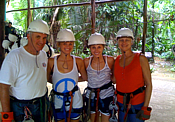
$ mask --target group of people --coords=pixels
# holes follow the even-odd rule
[[[91,52],[91,56],[84,59],[77,56],[71,55],[71,53],[74,47],[75,38],[73,32],[69,29],[63,29],[58,32],[56,42],[60,50],[60,54],[48,59],[45,52],[42,49],[46,43],[47,37],[49,34],[49,28],[46,22],[42,20],[34,20],[28,27],[27,33],[28,44],[12,51],[8,54],[3,63],[0,72],[0,96],[3,112],[1,112],[2,116],[2,122],[10,122],[14,119],[17,122],[31,121],[38,122],[48,122],[53,116],[55,122],[79,122],[82,111],[86,111],[82,114],[89,113],[91,122],[99,122],[99,115],[101,118],[101,122],[109,122],[111,116],[115,115],[118,111],[118,119],[114,121],[125,122],[142,122],[150,118],[151,108],[149,105],[152,89],[151,76],[149,64],[147,59],[143,54],[135,53],[130,49],[134,42],[133,32],[128,28],[121,28],[117,34],[117,42],[122,54],[115,59],[111,56],[103,55],[103,51],[105,47],[105,39],[103,35],[99,33],[95,33],[90,36],[88,41],[88,45]],[[88,85],[85,91],[84,97],[83,98],[77,83],[83,81],[87,81]],[[48,99],[47,82],[52,83],[53,88]],[[110,105],[118,106],[119,110],[116,109],[115,113],[111,113]]]

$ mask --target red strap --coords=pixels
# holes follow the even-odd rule
[[[69,113],[68,122],[70,122],[70,118],[72,107],[73,99],[73,95],[71,90],[69,93],[70,97],[71,95],[71,100],[70,104]]]
[[[96,108],[95,118],[94,122],[98,121],[97,120],[97,116],[98,108],[99,97],[100,89],[97,89],[97,95]]]
[[[129,111],[129,110],[131,107],[131,103],[133,96],[132,92],[130,95],[130,100],[128,105],[127,110],[125,114],[124,119],[125,120]]]

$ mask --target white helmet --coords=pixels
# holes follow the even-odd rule
[[[58,32],[56,41],[60,42],[69,41],[75,41],[75,38],[73,32],[69,29],[63,29]]]
[[[10,34],[9,33],[8,38],[11,42],[15,42],[18,41],[18,37],[16,35]]]
[[[25,37],[20,40],[20,45],[23,46],[27,45],[28,44],[28,40],[27,37]]]
[[[28,28],[27,32],[37,32],[47,34],[49,35],[49,29],[48,24],[44,21],[40,19],[36,20],[35,20],[31,22]]]
[[[9,40],[3,40],[2,45],[2,46],[4,49],[8,49],[8,48],[11,43]]]
[[[45,50],[43,51],[48,52],[49,50],[49,48],[47,44],[45,44],[42,50]]]
[[[50,46],[52,53],[51,57],[53,57],[55,54],[54,49],[51,47]]]
[[[118,38],[123,37],[132,37],[130,38],[134,39],[133,32],[128,28],[121,28],[117,33],[117,41],[118,39]]]
[[[18,44],[16,42],[12,45],[11,50],[18,48]]]
[[[104,44],[105,46],[106,42],[105,44],[105,40],[104,36],[99,33],[96,33],[92,34],[89,38],[88,42],[88,46],[96,44]]]

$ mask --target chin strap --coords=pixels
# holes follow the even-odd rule
[[[12,122],[13,119],[14,121],[13,112],[1,112],[2,116],[2,122]]]

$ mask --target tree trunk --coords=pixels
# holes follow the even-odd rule
[[[142,53],[145,54],[145,46],[146,40],[147,26],[147,0],[144,0],[144,9],[143,7],[144,14],[143,18],[144,22],[143,33],[142,46]]]
[[[0,69],[2,64],[2,63],[5,57],[4,50],[2,46],[2,43],[4,39],[5,31],[5,25],[4,20],[5,12],[5,8],[6,4],[5,6],[5,0],[0,0],[0,17],[1,15],[0,20]]]

